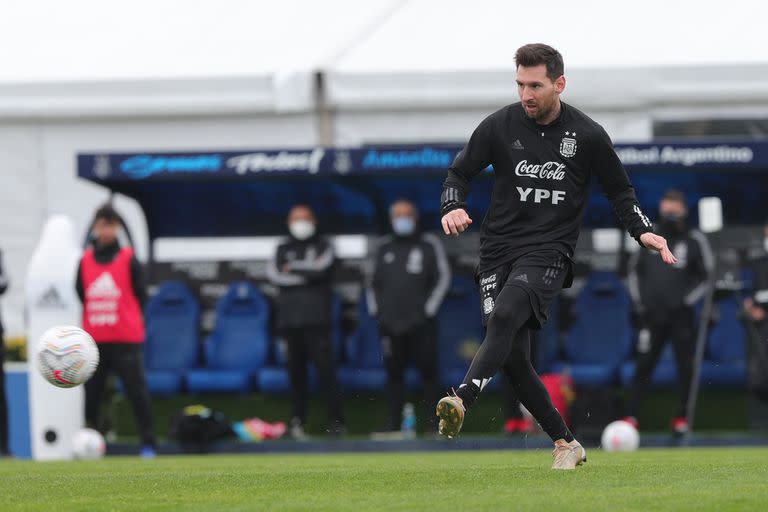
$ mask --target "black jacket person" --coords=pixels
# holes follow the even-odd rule
[[[667,341],[672,341],[677,365],[680,396],[677,417],[672,420],[672,429],[679,433],[687,429],[685,415],[695,347],[696,327],[694,306],[705,294],[708,276],[714,265],[713,255],[706,237],[699,230],[690,229],[686,222],[687,210],[684,196],[679,191],[671,190],[665,193],[660,204],[657,232],[665,236],[678,261],[672,266],[666,264],[655,254],[643,249],[637,252],[630,261],[629,284],[637,315],[641,322],[637,350],[637,368],[629,398],[629,420],[635,424],[642,394],[648,383]]]
[[[289,237],[277,247],[275,255],[268,265],[267,272],[270,282],[279,288],[275,302],[275,325],[277,333],[286,340],[293,407],[293,416],[291,422],[291,434],[295,437],[303,437],[307,414],[308,388],[307,362],[312,361],[317,371],[321,387],[327,398],[330,431],[338,435],[344,430],[340,392],[335,373],[335,356],[331,336],[332,314],[332,297],[331,278],[335,259],[333,247],[325,238],[317,234],[315,215],[308,206],[299,205],[292,208],[288,217]]]
[[[381,333],[382,349],[389,382],[389,427],[392,431],[398,427],[405,396],[404,381],[404,372],[408,362],[413,362],[420,370],[424,386],[426,417],[434,423],[433,404],[439,395],[437,336],[435,317],[450,285],[451,277],[450,268],[441,243],[433,234],[422,234],[417,231],[417,213],[413,204],[401,199],[392,205],[390,214],[394,235],[383,239],[375,252],[371,284],[368,295],[369,310],[377,318]]]

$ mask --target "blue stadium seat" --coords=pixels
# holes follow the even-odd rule
[[[594,272],[587,281],[577,300],[577,320],[566,338],[565,349],[567,360],[553,364],[553,371],[569,371],[576,384],[584,387],[610,385],[617,380],[619,365],[627,356],[630,350],[632,333],[629,317],[631,309],[631,298],[617,275],[612,272]]]
[[[178,393],[182,388],[183,375],[197,364],[199,345],[199,323],[200,309],[198,301],[184,283],[176,281],[162,283],[155,295],[146,303],[145,312],[147,337],[145,347],[145,358],[147,381],[150,392],[160,394]]]
[[[708,339],[707,358],[702,364],[701,377],[702,386],[722,388],[744,389],[746,385],[746,334],[742,323],[739,318],[741,307],[740,298],[734,295],[716,303],[719,320],[710,330]]]
[[[369,314],[366,296],[362,294],[358,307],[358,324],[355,330],[351,333],[347,342],[348,356],[348,364],[338,369],[338,375],[341,385],[345,390],[366,391],[377,391],[385,389],[386,379],[386,374],[383,364],[380,339],[376,320]]]
[[[287,393],[290,389],[290,380],[286,366],[287,362],[287,355],[284,344],[280,338],[273,338],[272,349],[274,363],[260,369],[257,375],[257,386],[259,390],[268,393]],[[346,358],[344,347],[341,322],[342,318],[342,302],[338,296],[334,295],[333,300],[331,336],[337,356],[337,362]],[[314,370],[310,364],[310,390],[315,390],[318,385]]]
[[[205,345],[206,368],[189,371],[187,378],[188,387],[191,392],[245,392],[251,388],[252,377],[267,361],[269,349],[269,335],[268,331],[269,311],[268,302],[253,284],[246,282],[237,282],[232,284],[216,305],[216,324]]]

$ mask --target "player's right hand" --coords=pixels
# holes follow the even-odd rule
[[[641,235],[640,238],[641,243],[647,248],[659,252],[663,261],[667,264],[670,265],[677,263],[677,259],[670,250],[665,238],[650,232],[646,232]]]
[[[457,236],[468,228],[472,224],[472,220],[464,209],[456,209],[447,213],[443,216],[441,221],[444,232],[447,235]]]

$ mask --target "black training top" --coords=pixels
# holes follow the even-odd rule
[[[539,125],[525,114],[520,102],[501,108],[482,121],[448,170],[441,199],[442,214],[458,208],[466,208],[465,201],[471,180],[492,164],[495,176],[490,207],[482,223],[479,272],[490,270],[535,249],[556,249],[572,257],[585,207],[591,175],[595,174],[622,224],[636,240],[653,227],[640,208],[633,188],[607,134],[601,126],[576,108],[561,102],[560,116],[549,125]]]

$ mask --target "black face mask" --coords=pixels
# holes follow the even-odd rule
[[[685,230],[685,223],[686,219],[684,215],[672,214],[663,214],[660,216],[659,223],[660,229],[665,232],[675,233],[679,233]]]

